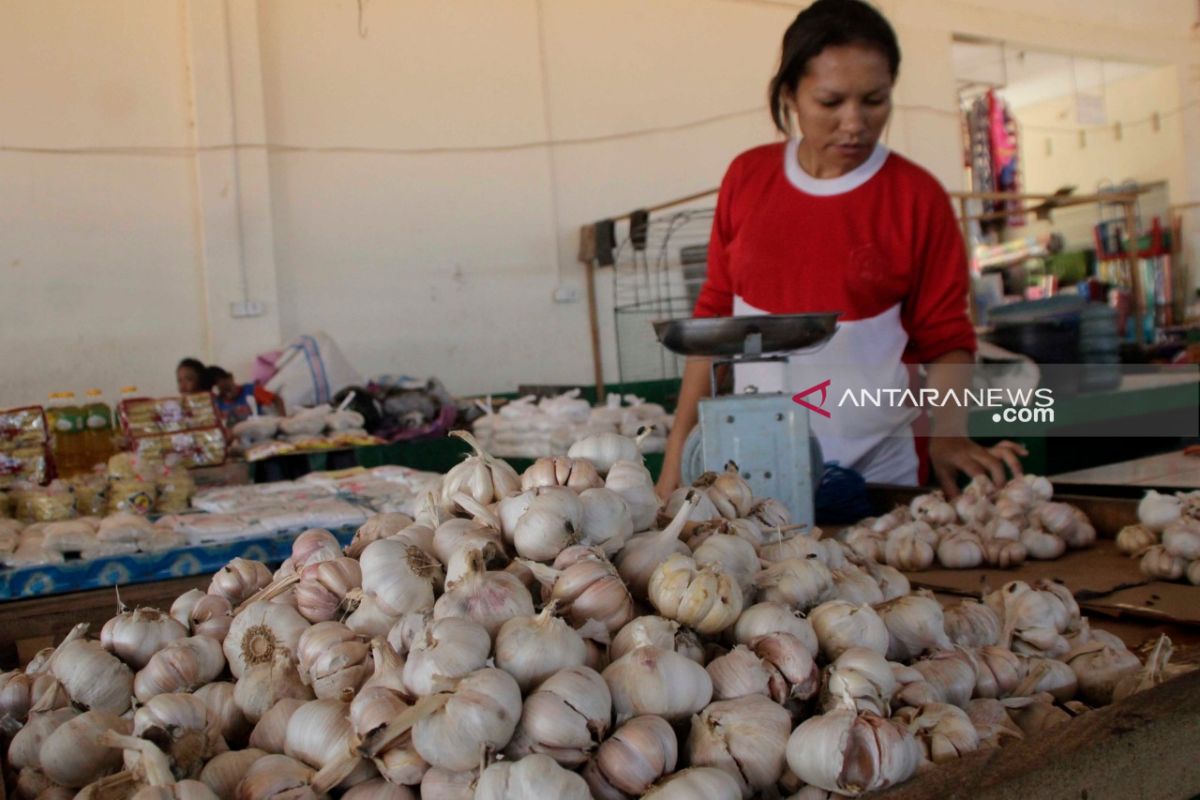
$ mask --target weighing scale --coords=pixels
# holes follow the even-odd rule
[[[712,358],[712,396],[699,402],[699,423],[686,440],[681,467],[683,483],[690,484],[706,471],[722,472],[729,461],[735,462],[756,496],[775,497],[788,508],[794,524],[813,524],[813,496],[823,469],[820,447],[809,426],[809,411],[793,401],[786,370],[782,392],[760,393],[752,386],[735,395],[717,396],[717,372],[719,366],[767,362],[786,363],[791,355],[817,352],[836,332],[837,311],[831,313],[678,319],[653,323],[660,343],[674,354]]]

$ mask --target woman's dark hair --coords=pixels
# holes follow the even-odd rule
[[[810,61],[828,47],[852,44],[865,45],[879,50],[887,59],[891,76],[894,81],[898,73],[900,54],[897,38],[891,26],[881,13],[863,0],[819,0],[800,13],[784,34],[780,66],[769,87],[770,109],[775,126],[783,133],[788,134],[786,107],[783,94],[794,92]]]
[[[188,369],[194,372],[197,376],[198,388],[202,391],[207,391],[211,390],[213,384],[209,377],[209,369],[200,360],[189,357],[181,360],[178,364],[176,369]]]

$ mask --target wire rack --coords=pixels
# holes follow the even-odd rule
[[[614,325],[621,383],[681,378],[684,359],[669,352],[658,343],[652,325],[656,321],[690,316],[706,276],[707,248],[714,212],[712,206],[676,209],[650,214],[643,222],[636,220],[622,225],[612,273]]]

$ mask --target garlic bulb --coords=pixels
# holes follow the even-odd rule
[[[454,772],[435,768],[430,768],[422,778],[420,785],[420,794],[421,800],[473,800],[477,771]]]
[[[746,644],[762,635],[775,632],[785,632],[797,637],[810,653],[817,653],[819,648],[818,638],[811,622],[800,613],[781,603],[769,602],[760,602],[744,610],[734,625],[733,636],[737,643]]]
[[[1056,608],[1064,625],[1068,620],[1067,611],[1061,600],[1051,593],[1038,591],[1023,582],[1015,581],[1007,584],[999,590],[985,596],[985,602],[1001,617],[1004,626],[999,644],[1021,654],[1043,654],[1053,657],[1065,654],[1070,647],[1060,634],[1059,620],[1055,617]]]
[[[272,576],[265,564],[258,561],[238,557],[232,560],[215,573],[208,588],[208,593],[224,597],[235,607],[272,582]]]
[[[773,498],[763,498],[755,501],[751,507],[750,512],[745,516],[757,522],[765,529],[786,527],[791,523],[790,513],[781,502]]]
[[[300,700],[315,699],[312,690],[301,679],[295,659],[287,649],[280,647],[275,652],[270,662],[256,664],[245,671],[235,685],[234,701],[250,723],[257,723],[282,698],[294,698]]]
[[[132,723],[107,711],[94,709],[74,717],[62,723],[42,743],[38,757],[41,770],[53,783],[72,788],[82,787],[102,776],[118,769],[122,762],[121,750],[111,749],[97,741],[98,735],[106,731],[128,734],[132,728]]]
[[[689,498],[694,498],[696,502],[694,507],[689,512],[685,521],[685,526],[689,531],[704,523],[725,519],[710,498],[706,490],[702,488],[690,487],[681,487],[673,491],[669,496],[657,519],[660,525],[666,525],[677,516],[680,510],[689,504]]]
[[[888,565],[904,571],[921,571],[930,567],[934,563],[935,551],[933,545],[906,527],[895,529],[889,534],[884,546],[884,556]]]
[[[592,463],[601,476],[606,476],[617,462],[622,461],[641,463],[642,458],[637,442],[630,438],[609,432],[605,432],[585,437],[572,444],[566,454],[573,459],[584,459]]]
[[[69,706],[72,702],[69,694],[65,688],[53,675],[46,673],[33,675],[28,697],[30,704],[28,710],[29,715],[41,714],[52,710]]]
[[[477,671],[462,679],[440,708],[417,721],[412,729],[412,743],[419,755],[433,767],[455,772],[464,772],[478,764],[482,753],[501,749],[510,741],[522,709],[520,690],[513,678],[500,669],[486,668]]]
[[[867,573],[875,580],[883,595],[885,601],[892,600],[909,594],[911,590],[910,581],[897,569],[887,564],[867,562],[863,566]]]
[[[906,780],[914,774],[921,760],[921,749],[911,734],[883,718],[870,714],[860,714],[844,708],[805,720],[791,735],[786,746],[787,765],[804,782],[841,795],[854,795],[891,786]]]
[[[491,639],[482,625],[468,619],[450,617],[435,620],[426,626],[422,634],[413,642],[403,669],[404,688],[413,696],[423,696],[439,692],[452,691],[460,679],[484,667],[491,649]],[[516,620],[505,622],[505,628]]]
[[[821,683],[820,673],[813,656],[799,639],[788,633],[777,632],[764,635],[752,641],[750,647],[768,671],[768,696],[775,702],[793,707],[797,705],[792,701],[805,701],[817,694]]]
[[[0,720],[11,720],[17,723],[24,723],[29,712],[32,701],[31,695],[34,682],[34,678],[20,671],[0,673]]]
[[[1161,545],[1156,545],[1146,549],[1140,563],[1140,569],[1143,574],[1153,579],[1172,581],[1181,580],[1187,568],[1187,562],[1183,559],[1172,555]]]
[[[976,652],[977,681],[975,689],[975,697],[1005,697],[1017,689],[1023,677],[1024,667],[1019,656],[1004,648],[990,645],[979,648]]]
[[[370,517],[359,527],[345,552],[348,557],[355,559],[359,558],[367,546],[377,540],[388,538],[397,534],[414,524],[414,520],[405,514],[396,512],[378,513]]]
[[[1028,549],[1019,541],[1000,539],[986,539],[982,542],[984,561],[990,566],[1005,569],[1023,564],[1028,555]]]
[[[331,620],[340,617],[345,609],[347,595],[353,590],[360,588],[363,579],[359,562],[351,558],[341,557],[308,565],[301,572],[301,580],[294,588],[295,607],[306,620],[314,623]]]
[[[749,515],[754,504],[754,499],[751,487],[739,473],[738,465],[730,460],[726,465],[724,471],[715,476],[709,488],[710,498],[717,497],[724,497],[733,508],[734,514],[731,518],[742,518]]]
[[[488,631],[489,636],[494,636],[504,622],[515,617],[532,615],[534,611],[532,598],[528,590],[517,577],[507,572],[486,571],[483,567],[482,558],[476,553],[476,557],[470,560],[467,573],[458,583],[447,587],[447,591],[434,603],[434,618],[460,617],[476,621]]]
[[[715,702],[706,707],[692,722],[687,748],[691,765],[699,767],[716,767],[731,775],[737,781],[742,797],[769,789],[778,782],[784,770],[786,743],[792,727],[790,713],[761,695],[750,695],[739,699]]]
[[[893,711],[902,710],[906,707],[918,707],[932,703],[941,703],[945,701],[945,697],[940,688],[929,683],[921,672],[911,667],[891,661],[890,665],[897,684],[896,692],[892,695],[891,706]]]
[[[885,550],[885,537],[865,527],[857,526],[839,535],[844,544],[863,562],[882,562],[886,559]]]
[[[222,647],[234,678],[240,678],[245,670],[257,664],[272,663],[277,648],[283,647],[294,653],[303,632],[309,627],[309,623],[291,606],[267,602],[256,602],[238,613],[231,625]]]
[[[692,767],[671,775],[644,795],[644,798],[656,800],[689,800],[700,797],[710,800],[736,800],[742,796],[741,790],[735,778],[725,771],[712,767]]]
[[[970,569],[980,566],[984,561],[984,548],[978,537],[966,532],[944,537],[939,543],[936,550],[938,560],[941,565],[949,569]]]
[[[645,598],[650,578],[656,567],[670,555],[674,553],[688,554],[690,550],[679,538],[687,523],[689,516],[700,501],[700,496],[695,490],[690,490],[669,523],[660,531],[652,531],[632,537],[618,555],[615,565],[621,577],[627,585],[630,593],[637,598]]]
[[[856,605],[839,599],[820,604],[810,612],[809,618],[819,644],[819,651],[826,660],[833,661],[850,648],[867,648],[885,655],[889,647],[889,633],[884,621],[868,604]]]
[[[630,513],[634,531],[638,532],[650,529],[653,525],[659,509],[660,502],[654,490],[654,483],[650,473],[645,466],[637,461],[616,461],[610,469],[605,479],[605,488],[617,493],[625,500]]]
[[[634,524],[630,509],[625,499],[615,491],[603,487],[584,490],[578,497],[583,507],[580,527],[581,543],[599,548],[610,557],[619,551],[634,532]]]
[[[1200,559],[1200,524],[1192,523],[1190,517],[1187,523],[1178,522],[1168,525],[1164,530],[1162,536],[1162,542],[1164,549],[1170,555],[1190,561]]]
[[[251,731],[253,724],[245,715],[237,704],[235,698],[236,688],[234,683],[218,681],[207,684],[196,691],[194,696],[202,700],[208,709],[209,717],[220,735],[230,747],[239,747],[243,746]]]
[[[1173,649],[1171,640],[1164,634],[1159,637],[1145,664],[1137,672],[1125,675],[1117,681],[1113,692],[1112,701],[1117,702],[1137,692],[1146,690],[1158,685],[1169,678],[1168,668]]]
[[[827,567],[815,557],[801,559],[788,559],[769,565],[758,574],[755,581],[759,591],[759,598],[765,601],[776,602],[804,611],[822,602],[833,588],[833,576]]]
[[[284,752],[287,725],[294,713],[308,701],[289,697],[279,700],[262,716],[252,732],[249,741],[250,747],[274,754],[280,754]]]
[[[1012,721],[1002,701],[990,698],[979,698],[971,701],[965,710],[978,735],[980,747],[992,748],[1001,746],[1011,740],[1024,738],[1024,732]]]
[[[1092,546],[1095,542],[1097,534],[1086,514],[1078,508],[1070,507],[1075,522],[1062,537],[1070,549],[1079,549]]]
[[[1144,524],[1139,523],[1123,527],[1116,536],[1116,543],[1119,550],[1124,553],[1131,556],[1138,555],[1147,548],[1159,543],[1159,534]]]
[[[375,637],[370,643],[371,660],[373,671],[370,676],[362,685],[359,690],[359,694],[368,689],[385,688],[402,695],[406,693],[403,677],[405,662],[382,637]]]
[[[587,649],[581,636],[565,622],[554,615],[558,604],[552,600],[538,615],[530,617],[518,617],[505,622],[498,631],[495,643],[495,665],[513,675],[522,691],[526,692],[563,668],[584,665],[587,655]],[[486,632],[479,628],[484,637],[483,659],[486,659],[490,643],[486,638]],[[482,666],[482,659],[479,664],[470,668],[474,670]]]
[[[318,623],[304,630],[297,644],[297,653],[301,680],[312,688],[317,699],[330,699],[349,702],[370,672],[368,657],[370,651],[367,642],[341,622],[328,621]]]
[[[232,626],[233,618],[232,606],[226,598],[216,595],[205,595],[200,598],[190,607],[188,617],[188,625],[192,634],[196,636],[205,636],[215,640],[219,643],[223,642]]]
[[[1170,523],[1180,518],[1182,511],[1182,501],[1176,496],[1161,494],[1154,490],[1148,490],[1146,494],[1138,504],[1137,513],[1140,522],[1151,530],[1156,532],[1161,531]]]
[[[976,690],[979,679],[979,667],[976,659],[967,651],[960,648],[935,653],[928,658],[916,661],[912,665],[936,691],[942,702],[961,707],[965,707]],[[994,690],[988,694],[995,694]]]
[[[946,502],[944,494],[940,491],[935,491],[928,494],[920,495],[914,498],[910,503],[909,509],[914,519],[926,522],[933,526],[946,525],[955,522],[957,518],[954,508]]]
[[[226,667],[220,644],[210,637],[194,636],[171,642],[153,656],[147,665],[134,677],[133,692],[139,701],[144,703],[157,694],[182,691],[192,691],[216,679]]]
[[[298,535],[292,544],[291,562],[296,572],[302,571],[305,566],[322,561],[335,559],[343,555],[340,543],[329,531],[319,528],[313,528],[305,531]]]
[[[942,650],[950,647],[950,642],[945,633],[943,612],[940,604],[930,596],[910,595],[878,605],[876,611],[888,629],[889,641],[887,653],[888,660],[908,661],[928,650]]]
[[[7,763],[15,770],[40,767],[40,753],[42,745],[57,728],[80,714],[77,709],[66,707],[31,716],[13,735],[7,751]]]
[[[358,741],[370,748],[376,735],[385,732],[389,723],[407,710],[408,706],[397,692],[383,687],[363,688],[355,698],[350,707],[350,720]],[[419,784],[428,767],[412,746],[410,730],[373,756],[372,761],[383,777],[392,784],[414,785]]]
[[[897,688],[896,677],[890,665],[883,655],[876,651],[863,648],[849,648],[826,668],[826,679],[821,690],[820,707],[827,712],[836,709],[845,709],[853,711],[867,711],[886,716],[890,707],[891,699]]]
[[[986,496],[982,494],[965,491],[955,499],[952,504],[958,519],[967,524],[985,524],[991,519],[994,512],[994,508]]]
[[[421,548],[392,539],[384,539],[371,544],[364,551],[360,561],[363,593],[374,599],[383,613],[396,617],[432,606],[434,599],[434,589],[443,579],[441,566]]]
[[[133,672],[116,657],[105,650],[99,642],[75,639],[60,646],[54,653],[51,669],[53,674],[67,691],[74,702],[89,709],[120,714],[129,709],[134,683]]]
[[[1142,666],[1137,657],[1123,646],[1118,647],[1106,642],[1096,640],[1080,645],[1065,656],[1064,660],[1075,673],[1080,697],[1092,706],[1106,705],[1112,702],[1115,688],[1120,681],[1127,676],[1136,674]]]
[[[611,642],[610,653],[612,659],[616,660],[638,647],[651,646],[676,652],[702,665],[705,659],[704,647],[694,632],[681,626],[678,622],[657,616],[642,616],[631,621],[620,629]]]
[[[255,762],[269,754],[264,751],[253,748],[248,749],[225,752],[216,756],[205,765],[199,776],[200,781],[207,785],[218,798],[233,798],[237,786]]]
[[[598,549],[576,546],[564,550],[555,560],[553,569],[530,561],[525,563],[543,587],[543,599],[556,602],[567,620],[580,629],[591,619],[599,623],[610,633],[619,629],[634,617],[634,604],[628,590],[613,566]]]
[[[1022,657],[1023,679],[1013,692],[1013,696],[1030,696],[1041,693],[1048,693],[1062,703],[1074,697],[1078,687],[1078,681],[1071,667],[1063,662],[1054,659],[1032,656]]]
[[[521,490],[526,491],[546,487],[565,487],[579,493],[592,488],[603,486],[604,482],[591,462],[584,459],[575,459],[568,457],[539,457],[521,476]]]
[[[1062,538],[1046,532],[1035,526],[1022,529],[1019,541],[1026,549],[1028,557],[1040,560],[1053,560],[1061,556],[1066,551],[1066,543]]]
[[[905,724],[921,746],[926,759],[936,764],[945,763],[977,749],[980,745],[979,737],[974,724],[963,710],[953,705],[934,703],[915,708],[904,708],[897,718]]]
[[[844,568],[832,569],[833,586],[830,592],[830,599],[837,599],[846,601],[856,605],[871,605],[883,602],[885,598],[876,581],[866,572],[851,564],[847,564]]]
[[[754,589],[754,579],[759,569],[759,557],[753,545],[743,538],[728,534],[714,534],[695,547],[691,555],[698,566],[718,565],[724,573],[732,577],[737,583],[744,597],[750,597]]]
[[[709,675],[713,686],[713,699],[718,700],[730,700],[753,695],[769,696],[771,674],[766,666],[750,648],[745,645],[738,645],[731,651],[710,661],[705,668]]]
[[[612,714],[612,699],[608,688],[601,676],[589,668],[578,666],[563,669],[544,681],[526,699],[522,709],[521,720],[509,745],[510,756],[520,757],[533,753],[545,754],[564,766],[573,767],[585,762],[608,732]]]
[[[503,460],[495,458],[486,452],[471,434],[462,430],[454,430],[449,435],[463,439],[474,450],[473,454],[447,472],[442,481],[440,496],[442,506],[448,509],[452,507],[454,494],[462,492],[484,505],[500,500],[521,490],[521,479],[513,468]]]
[[[678,753],[678,741],[669,723],[657,716],[639,716],[631,719],[616,730],[612,736],[602,742],[595,755],[584,768],[583,775],[595,797],[604,800],[611,798],[622,800],[628,795],[641,796],[659,779],[675,770]]]
[[[236,800],[319,800],[326,796],[311,785],[315,772],[303,763],[285,755],[271,754],[261,758],[252,764],[237,787],[234,796]]]
[[[561,767],[547,756],[534,754],[515,761],[502,761],[494,763],[480,774],[474,796],[478,800],[524,800],[528,798],[562,798],[566,800],[591,800],[591,795],[585,782],[580,776]]]
[[[646,714],[661,716],[669,721],[684,719],[706,706],[711,699],[713,687],[708,673],[697,663],[678,653],[651,646],[644,646],[631,651],[609,665],[602,674],[611,692],[618,725],[635,716]]]
[[[685,543],[693,550],[698,547],[712,535],[719,534],[735,536],[746,541],[757,550],[768,542],[762,526],[753,520],[747,518],[731,519],[722,518],[698,524],[685,536]]]
[[[997,613],[982,602],[966,599],[955,605],[946,608],[943,613],[944,628],[949,639],[953,644],[973,648],[995,645],[1000,641],[1002,622]]]
[[[552,561],[563,550],[580,541],[584,507],[579,495],[572,491],[561,487],[550,487],[539,490],[517,522],[513,531],[514,546],[518,554],[530,560],[547,562]]]
[[[673,553],[652,574],[648,587],[648,596],[655,608],[665,617],[676,620],[702,634],[715,634],[731,626],[740,614],[743,606],[742,593],[735,579],[724,573],[719,564],[699,567],[691,557]]]
[[[204,699],[196,695],[180,693],[167,693],[154,696],[134,713],[132,735],[154,741],[169,760],[170,767],[175,776],[180,778],[197,776],[206,760],[226,750],[226,744]]]
[[[142,669],[152,656],[168,642],[186,637],[189,633],[184,626],[170,616],[152,608],[139,608],[132,611],[124,611],[106,622],[100,634],[101,644],[134,669]]]
[[[347,788],[374,775],[373,765],[353,754],[353,731],[348,717],[349,705],[340,701],[329,699],[317,699],[306,703],[297,709],[288,722],[285,737],[285,754],[328,775],[331,783]],[[336,770],[331,769],[340,764],[344,766]]]

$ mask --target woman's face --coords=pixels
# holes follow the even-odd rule
[[[177,388],[180,394],[184,394],[195,393],[201,391],[199,377],[194,369],[185,366],[177,368]]]
[[[800,154],[801,166],[816,178],[832,178],[846,174],[866,161],[881,136],[890,114],[893,82],[886,57],[876,48],[854,44],[828,47],[810,60],[791,100],[803,137]]]

